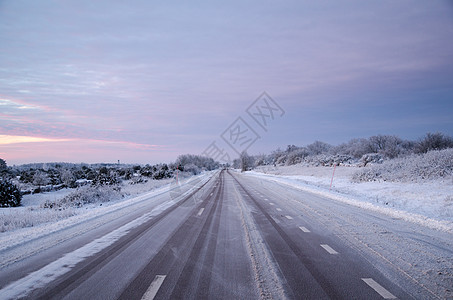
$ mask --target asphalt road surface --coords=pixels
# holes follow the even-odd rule
[[[204,184],[171,197],[167,194],[146,199],[138,204],[89,221],[84,227],[93,223],[91,230],[77,230],[77,225],[61,231],[61,241],[58,234],[30,242],[26,249],[8,249],[22,255],[1,253],[2,263],[0,271],[0,299],[16,298],[43,299],[396,299],[431,299],[442,298],[437,290],[422,282],[390,257],[369,244],[385,235],[378,227],[415,234],[406,230],[410,224],[344,204],[325,199],[273,183],[246,176],[230,170],[221,170]],[[451,249],[434,246],[441,255],[452,255]],[[416,239],[430,239],[425,235]],[[400,260],[405,257],[395,253]]]

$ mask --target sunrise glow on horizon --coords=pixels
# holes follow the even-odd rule
[[[154,163],[174,161],[181,153],[201,154],[213,141],[222,142],[221,134],[239,117],[254,129],[259,139],[248,151],[253,154],[264,153],[293,144],[301,146],[318,140],[336,145],[357,138],[386,133],[414,140],[429,132],[439,132],[453,136],[453,5],[447,1],[422,2],[406,1],[381,1],[377,2],[345,1],[309,2],[290,1],[282,3],[242,2],[215,3],[200,1],[179,4],[147,2],[130,3],[114,1],[72,1],[56,2],[46,1],[5,1],[0,4],[0,36],[5,43],[0,43],[0,155],[9,165],[50,161]],[[263,91],[267,92],[286,113],[266,130],[256,125],[246,110]],[[234,153],[224,142],[221,147]]]

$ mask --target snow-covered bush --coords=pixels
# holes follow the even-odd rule
[[[116,185],[120,183],[119,177],[116,171],[108,169],[109,168],[103,167],[99,169],[99,170],[96,177],[93,180],[92,185],[98,186],[107,185]]]
[[[423,180],[431,180],[453,176],[453,149],[444,149],[446,150],[433,151],[423,154],[415,154],[404,157],[386,161],[380,164],[364,167],[353,175],[352,180],[356,182],[371,181],[376,181],[380,180],[387,181],[408,182],[411,181],[415,182]]]
[[[312,156],[308,156],[304,158],[304,162],[306,165],[313,166],[323,166],[330,167],[336,165],[350,165],[354,163],[355,162],[354,158],[348,155],[335,155],[319,154],[321,155]]]
[[[289,166],[290,165],[294,165],[300,163],[304,160],[304,158],[308,156],[309,154],[308,150],[305,148],[300,148],[298,149],[293,151],[289,153],[286,157],[286,159],[285,164]]]
[[[13,184],[7,181],[4,181],[0,180],[0,207],[15,207],[20,206],[22,196],[18,188]]]
[[[360,166],[366,167],[369,163],[375,164],[378,164],[383,163],[384,160],[382,155],[377,153],[369,153],[363,155],[360,160]]]
[[[186,154],[184,155],[179,155],[175,163],[175,166],[179,166],[184,168],[185,171],[186,166],[193,165],[197,166],[200,170],[206,170],[210,171],[218,168],[219,166],[218,162],[215,161],[211,158],[199,155]]]
[[[184,165],[184,169],[183,167],[184,172],[188,172],[194,175],[198,175],[201,171],[199,167],[192,163],[191,163]]]
[[[6,212],[0,211],[0,232],[5,232],[21,228],[31,227],[50,222],[55,222],[75,215],[79,212],[75,209],[47,210],[48,209],[38,209],[31,207],[26,209],[22,209]]]
[[[108,202],[114,200],[120,199],[122,197],[118,186],[100,185],[96,186],[84,186],[77,189],[75,191],[61,199],[56,201],[46,201],[43,205],[44,208],[57,208],[76,207],[80,207],[87,204]]]

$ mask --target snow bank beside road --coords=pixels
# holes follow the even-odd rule
[[[286,167],[263,167],[253,171],[246,172],[247,175],[273,181],[299,189],[370,210],[380,212],[396,218],[400,218],[439,230],[453,233],[453,187],[451,178],[416,183],[370,182],[355,183],[350,180],[353,173],[357,171],[357,167],[336,167],[331,191],[329,189],[334,168],[322,167],[306,167],[298,165]]]

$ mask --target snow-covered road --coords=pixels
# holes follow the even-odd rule
[[[451,234],[398,218],[311,193],[251,174],[242,174],[229,170],[213,173],[210,179],[206,176],[195,185],[186,184],[179,194],[157,193],[145,195],[102,214],[98,213],[83,221],[46,234],[36,236],[28,242],[12,243],[0,250],[0,299],[28,298],[103,299],[206,299],[330,299],[374,299],[391,298],[440,299],[452,297],[453,275],[453,243]]]

